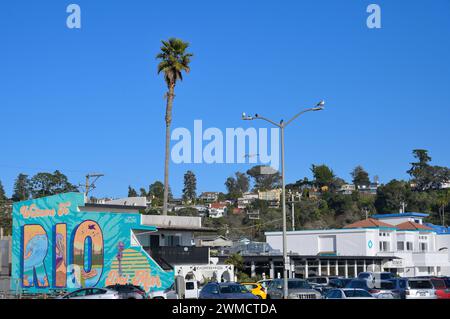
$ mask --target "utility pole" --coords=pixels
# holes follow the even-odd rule
[[[295,207],[294,209],[295,204],[294,199],[295,201],[294,197],[294,193],[292,191],[291,196],[291,215],[292,227],[292,231],[295,231]]]
[[[88,197],[88,193],[95,188],[95,183],[99,178],[104,176],[104,174],[95,173],[91,173],[86,175],[85,190],[85,200],[87,203]],[[95,179],[91,181],[93,182],[90,182],[90,178],[94,178]]]

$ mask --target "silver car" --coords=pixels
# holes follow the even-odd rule
[[[287,299],[322,299],[320,292],[312,288],[310,284],[306,280],[298,279],[288,279],[288,294]],[[283,299],[284,295],[283,283],[283,279],[274,279],[270,284],[267,291],[267,299]]]
[[[430,279],[409,278],[407,282],[406,293],[406,299],[437,299],[436,291]]]
[[[375,299],[375,297],[373,296],[367,291],[363,289],[339,288],[337,289],[332,289],[328,291],[325,297],[325,299]]]
[[[77,290],[76,290],[65,295],[59,298],[60,299],[120,299],[119,294],[117,291],[112,290],[104,288],[85,288]]]

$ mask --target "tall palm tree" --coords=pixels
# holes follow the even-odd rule
[[[158,65],[158,75],[162,72],[164,73],[164,78],[168,88],[168,92],[165,96],[167,100],[166,105],[166,113],[165,117],[166,129],[165,152],[164,190],[163,215],[167,215],[167,208],[169,187],[169,183],[168,179],[169,175],[169,158],[170,136],[170,127],[172,119],[172,113],[173,101],[175,96],[174,92],[177,81],[182,79],[182,71],[189,73],[190,69],[189,64],[193,54],[185,52],[189,45],[188,43],[176,38],[171,38],[167,41],[162,41],[161,52],[155,57],[161,61]]]

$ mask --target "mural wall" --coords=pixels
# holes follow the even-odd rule
[[[139,213],[126,213],[83,212],[84,195],[80,193],[68,193],[13,204],[12,282],[10,287],[14,290],[25,290],[29,292],[42,293],[57,289],[72,290],[87,287],[102,287],[117,283],[121,284],[130,283],[141,286],[148,292],[167,288],[173,283],[174,273],[164,271],[142,248],[131,241],[133,229],[152,231],[157,228],[150,226],[141,226]]]

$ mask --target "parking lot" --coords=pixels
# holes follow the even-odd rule
[[[320,299],[450,299],[450,277],[419,277],[407,278],[395,277],[390,273],[361,272],[357,278],[346,278],[334,276],[322,276],[305,279],[292,278],[288,279],[287,299],[315,300]],[[284,279],[267,279],[254,282],[239,283],[235,282],[210,282],[200,287],[188,281],[183,287],[175,288],[175,284],[165,290],[161,290],[148,293],[139,286],[129,284],[100,287],[83,288],[68,292],[64,290],[54,290],[44,294],[32,294],[25,291],[6,291],[0,292],[0,299],[152,299],[156,300],[167,299],[247,299],[260,300],[285,299],[284,292]]]

